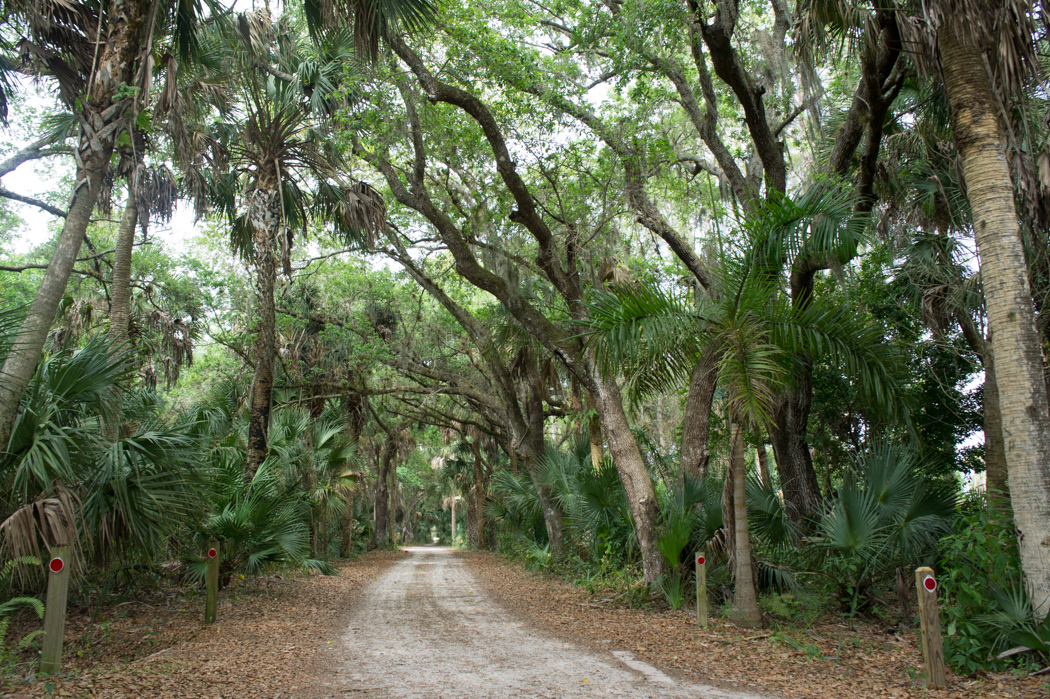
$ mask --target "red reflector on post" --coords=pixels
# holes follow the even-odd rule
[[[54,557],[49,563],[49,567],[50,571],[57,574],[61,572],[64,567],[64,563],[63,559],[59,557]]]
[[[215,558],[217,555],[217,550],[214,548],[210,548],[207,553],[208,558]]]
[[[697,564],[700,565],[704,565],[706,562],[706,558],[703,556],[699,556],[697,559]]]
[[[937,582],[933,576],[926,576],[923,581],[923,586],[927,591],[932,592],[936,590],[937,586]]]

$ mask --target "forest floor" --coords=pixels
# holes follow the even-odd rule
[[[787,624],[762,630],[738,629],[722,618],[712,618],[707,629],[697,628],[695,608],[657,612],[628,608],[570,585],[560,578],[530,571],[488,553],[462,553],[464,558],[486,592],[501,606],[539,630],[586,647],[627,650],[680,681],[707,683],[784,699],[899,699],[1050,698],[1050,676],[1032,677],[992,673],[971,677],[949,676],[946,690],[928,690],[921,676],[923,662],[919,634],[914,630],[858,622],[848,629],[844,620],[827,619],[804,628]]]
[[[653,697],[703,697],[713,699],[927,697],[935,699],[982,697],[1046,698],[1050,693],[1049,679],[999,675],[965,678],[951,676],[947,690],[928,691],[916,677],[922,661],[915,633],[860,625],[850,629],[832,620],[807,627],[741,631],[715,617],[707,630],[697,629],[693,612],[627,609],[551,576],[528,572],[489,553],[458,553],[429,546],[398,552],[376,552],[340,565],[340,576],[269,577],[221,593],[216,625],[203,625],[201,599],[175,601],[150,598],[101,610],[71,609],[67,629],[64,673],[46,680],[26,681],[27,654],[19,677],[8,672],[0,690],[0,697],[105,697],[326,699],[336,697]],[[32,622],[13,626],[8,640],[21,636]]]
[[[14,677],[7,667],[0,688],[0,698],[69,697],[80,699],[282,699],[314,696],[311,687],[327,666],[325,655],[338,645],[351,611],[365,589],[390,567],[410,554],[398,551],[378,551],[339,565],[339,576],[304,575],[272,576],[250,579],[219,593],[216,624],[203,624],[203,595],[169,598],[148,595],[137,601],[101,609],[92,621],[93,609],[69,607],[63,657],[63,672],[45,680],[25,681],[26,670],[36,665],[21,658]],[[9,643],[41,624],[36,618],[16,620],[7,634]]]

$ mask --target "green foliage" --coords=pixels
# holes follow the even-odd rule
[[[823,612],[823,606],[817,596],[810,592],[796,591],[798,592],[771,593],[760,596],[759,603],[763,610],[775,619],[808,625],[817,619]]]
[[[986,495],[980,494],[970,498],[960,506],[960,518],[955,532],[940,539],[938,579],[945,602],[942,607],[945,656],[946,662],[959,673],[970,673],[980,669],[1000,669],[1012,662],[993,658],[1011,632],[1024,628],[1032,620],[1024,612],[1028,600],[1018,600],[1012,593],[1021,575],[1021,569],[1012,517],[990,505]]]
[[[797,640],[788,634],[781,632],[773,634],[770,638],[771,642],[782,644],[797,652],[805,655],[807,660],[814,660],[823,659],[822,651],[818,645],[807,643]]]
[[[0,664],[5,665],[13,665],[16,659],[9,656],[9,652],[5,643],[11,615],[21,609],[30,608],[41,620],[44,616],[45,610],[44,604],[39,600],[33,597],[23,596],[15,596],[4,599],[0,604]],[[6,561],[0,572],[0,587],[8,588],[15,568],[41,565],[40,559],[29,556],[25,556]],[[43,630],[35,630],[20,639],[17,646],[20,651],[28,648],[35,638],[42,634]]]
[[[853,473],[842,485],[821,516],[813,542],[825,555],[823,563],[827,572],[839,586],[843,608],[849,615],[871,610],[876,600],[876,583],[886,578],[899,567],[914,568],[920,561],[933,555],[939,539],[949,533],[956,494],[931,488],[917,471],[914,452],[906,448],[882,442],[871,447],[857,459]]]
[[[104,560],[118,551],[122,555],[153,553],[193,514],[202,510],[207,472],[199,467],[200,453],[194,425],[187,421],[171,427],[161,419],[162,403],[152,392],[132,387],[129,357],[111,348],[105,336],[95,334],[82,347],[59,350],[43,357],[26,393],[7,450],[0,457],[0,466],[11,486],[4,514],[15,515],[4,529],[5,542],[14,552],[37,552],[40,546],[77,539]],[[30,513],[50,510],[48,525]]]
[[[243,459],[219,453],[213,468],[217,474],[215,498],[211,504],[212,514],[197,526],[195,534],[195,551],[206,551],[211,541],[218,540],[220,551],[220,568],[225,579],[235,571],[257,575],[266,564],[302,564],[309,556],[309,531],[304,519],[303,504],[299,493],[290,493],[282,488],[280,473],[275,472],[270,461],[265,462],[251,483],[245,483]],[[187,568],[194,579],[203,580],[207,564],[201,553],[187,558]]]
[[[658,584],[667,602],[673,610],[678,610],[682,605],[686,597],[686,580],[680,568],[677,568],[664,574],[660,579]]]
[[[591,464],[589,444],[584,438],[574,444],[571,452],[549,449],[537,466],[536,478],[551,490],[564,515],[569,534],[583,546],[593,561],[609,556],[625,563],[635,560],[637,553],[637,545],[622,484],[614,466],[606,460],[596,466]]]
[[[549,568],[552,562],[552,556],[549,543],[542,546],[534,541],[527,542],[526,557],[527,566],[535,570],[545,570]]]

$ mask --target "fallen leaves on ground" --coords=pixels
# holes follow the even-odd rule
[[[856,621],[850,629],[844,621],[830,620],[805,628],[780,627],[763,630],[738,629],[721,618],[712,618],[707,629],[697,628],[695,609],[657,612],[613,606],[553,576],[532,572],[489,553],[465,552],[460,554],[493,598],[525,622],[561,638],[581,642],[600,650],[627,650],[664,671],[692,680],[733,689],[745,689],[788,699],[883,699],[960,699],[981,698],[1045,699],[1050,693],[1050,681],[1045,677],[1030,678],[1001,673],[971,678],[949,675],[947,689],[928,690],[920,676],[923,662],[918,631],[904,628],[888,634],[885,627]]]
[[[0,688],[0,696],[13,698],[46,696],[100,699],[169,699],[280,698],[312,695],[311,686],[332,670],[327,656],[336,657],[339,651],[338,639],[345,633],[345,620],[359,592],[387,567],[408,554],[395,551],[377,551],[354,561],[338,564],[339,576],[297,575],[285,578],[267,576],[238,588],[220,592],[215,625],[203,624],[203,597],[171,605],[133,602],[102,610],[92,623],[93,609],[71,609],[67,620],[63,672],[47,680],[30,681],[8,678]]]

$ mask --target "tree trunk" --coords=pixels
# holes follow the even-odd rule
[[[735,497],[731,455],[727,465],[723,482],[722,502],[723,538],[725,554],[730,564],[735,558],[735,511],[734,507]],[[735,575],[735,568],[733,574]]]
[[[374,528],[373,541],[376,547],[385,547],[389,540],[389,485],[388,476],[395,454],[394,438],[388,434],[380,458],[375,489],[374,508],[375,524]]]
[[[74,266],[103,183],[107,177],[115,140],[122,130],[109,128],[125,117],[126,109],[120,108],[118,88],[133,83],[146,32],[143,19],[150,4],[139,0],[116,0],[109,5],[95,73],[87,76],[91,97],[78,103],[82,125],[78,150],[78,163],[74,187],[62,232],[32,303],[0,371],[0,449],[6,448],[17,415],[21,397],[33,374]]]
[[[354,516],[353,498],[349,498],[346,504],[346,511],[344,517],[344,528],[341,541],[340,552],[341,556],[346,557],[350,556],[353,539],[353,532],[356,522]]]
[[[110,289],[110,324],[108,336],[111,344],[114,348],[122,347],[128,340],[129,330],[131,290],[130,285],[132,256],[135,233],[138,221],[138,209],[134,199],[134,193],[129,185],[128,202],[122,217],[115,246],[112,279]]]
[[[279,202],[276,191],[259,189],[253,192],[249,204],[249,217],[253,227],[256,274],[256,299],[257,333],[254,354],[256,364],[252,382],[246,465],[247,477],[251,479],[267,456],[268,446],[268,429],[272,404],[272,395],[274,380],[274,365],[276,353],[276,318],[274,292],[276,276],[276,266],[273,249],[280,220],[278,208]]]
[[[1041,354],[1009,168],[1002,147],[1002,138],[991,84],[979,46],[949,19],[940,27],[939,38],[945,86],[952,108],[954,135],[973,217],[994,357],[994,374],[997,382],[1005,456],[1022,566],[1037,614],[1044,617],[1050,609],[1050,420]]]
[[[474,482],[468,503],[468,545],[474,549],[482,549],[485,544],[484,516],[483,509],[485,497],[485,476],[480,453],[480,446],[475,442],[471,442],[471,447],[474,459]]]
[[[538,372],[534,372],[530,382],[525,412],[527,423],[527,433],[521,441],[521,449],[526,470],[535,485],[543,513],[545,526],[552,556],[558,559],[563,554],[564,524],[564,516],[550,489],[539,480],[538,461],[544,457],[546,445],[544,435],[545,416],[539,382],[540,378]]]
[[[770,473],[768,465],[768,456],[766,448],[764,444],[759,444],[756,450],[759,474],[760,481],[764,487],[769,487],[771,482],[770,477]]]
[[[451,507],[451,533],[452,543],[455,543],[456,537],[457,524],[456,509],[457,501],[455,497],[453,497]]]
[[[709,442],[710,416],[717,383],[718,354],[708,347],[703,353],[697,365],[694,369],[690,380],[683,417],[680,474],[680,481],[687,475],[700,480],[706,479],[710,455]]]
[[[481,545],[482,526],[480,520],[478,502],[479,501],[477,483],[470,488],[467,498],[468,502],[467,518],[468,518],[467,526],[468,530],[467,535],[467,545],[472,549],[478,549]]]
[[[602,422],[612,458],[624,487],[634,523],[638,542],[642,557],[644,575],[646,582],[655,582],[664,571],[665,562],[656,545],[656,533],[659,511],[655,490],[624,411],[622,398],[614,379],[605,377],[595,368],[593,378],[597,391],[594,399]]]
[[[743,431],[738,423],[731,426],[731,470],[733,487],[734,538],[734,561],[735,579],[731,618],[733,624],[750,629],[762,625],[761,613],[758,607],[752,560],[747,515]]]
[[[397,475],[397,461],[395,456],[391,463],[388,474],[389,482],[389,489],[388,526],[387,531],[392,543],[396,545],[399,543],[399,538],[396,523],[396,517],[399,497]]]
[[[983,393],[985,449],[986,489],[992,503],[1006,512],[1010,511],[1009,492],[1007,482],[1007,468],[1001,421],[999,393],[996,378],[991,335],[985,343],[984,365],[985,379]]]
[[[768,429],[780,478],[780,483],[788,517],[796,526],[797,531],[804,532],[809,529],[810,519],[820,510],[822,499],[809,447],[806,439],[807,425],[811,402],[811,371],[807,366],[795,372],[796,383],[780,399],[774,416],[775,420]]]
[[[588,433],[590,445],[592,467],[597,469],[604,455],[604,450],[601,419],[596,413],[589,418],[588,425]],[[589,409],[596,410],[594,398],[588,394],[587,400]]]
[[[5,448],[16,418],[21,397],[32,376],[64,293],[82,243],[104,178],[107,172],[112,146],[112,141],[98,153],[90,153],[84,160],[84,167],[77,169],[76,180],[82,184],[75,190],[63,229],[42,280],[0,372],[0,449]]]

